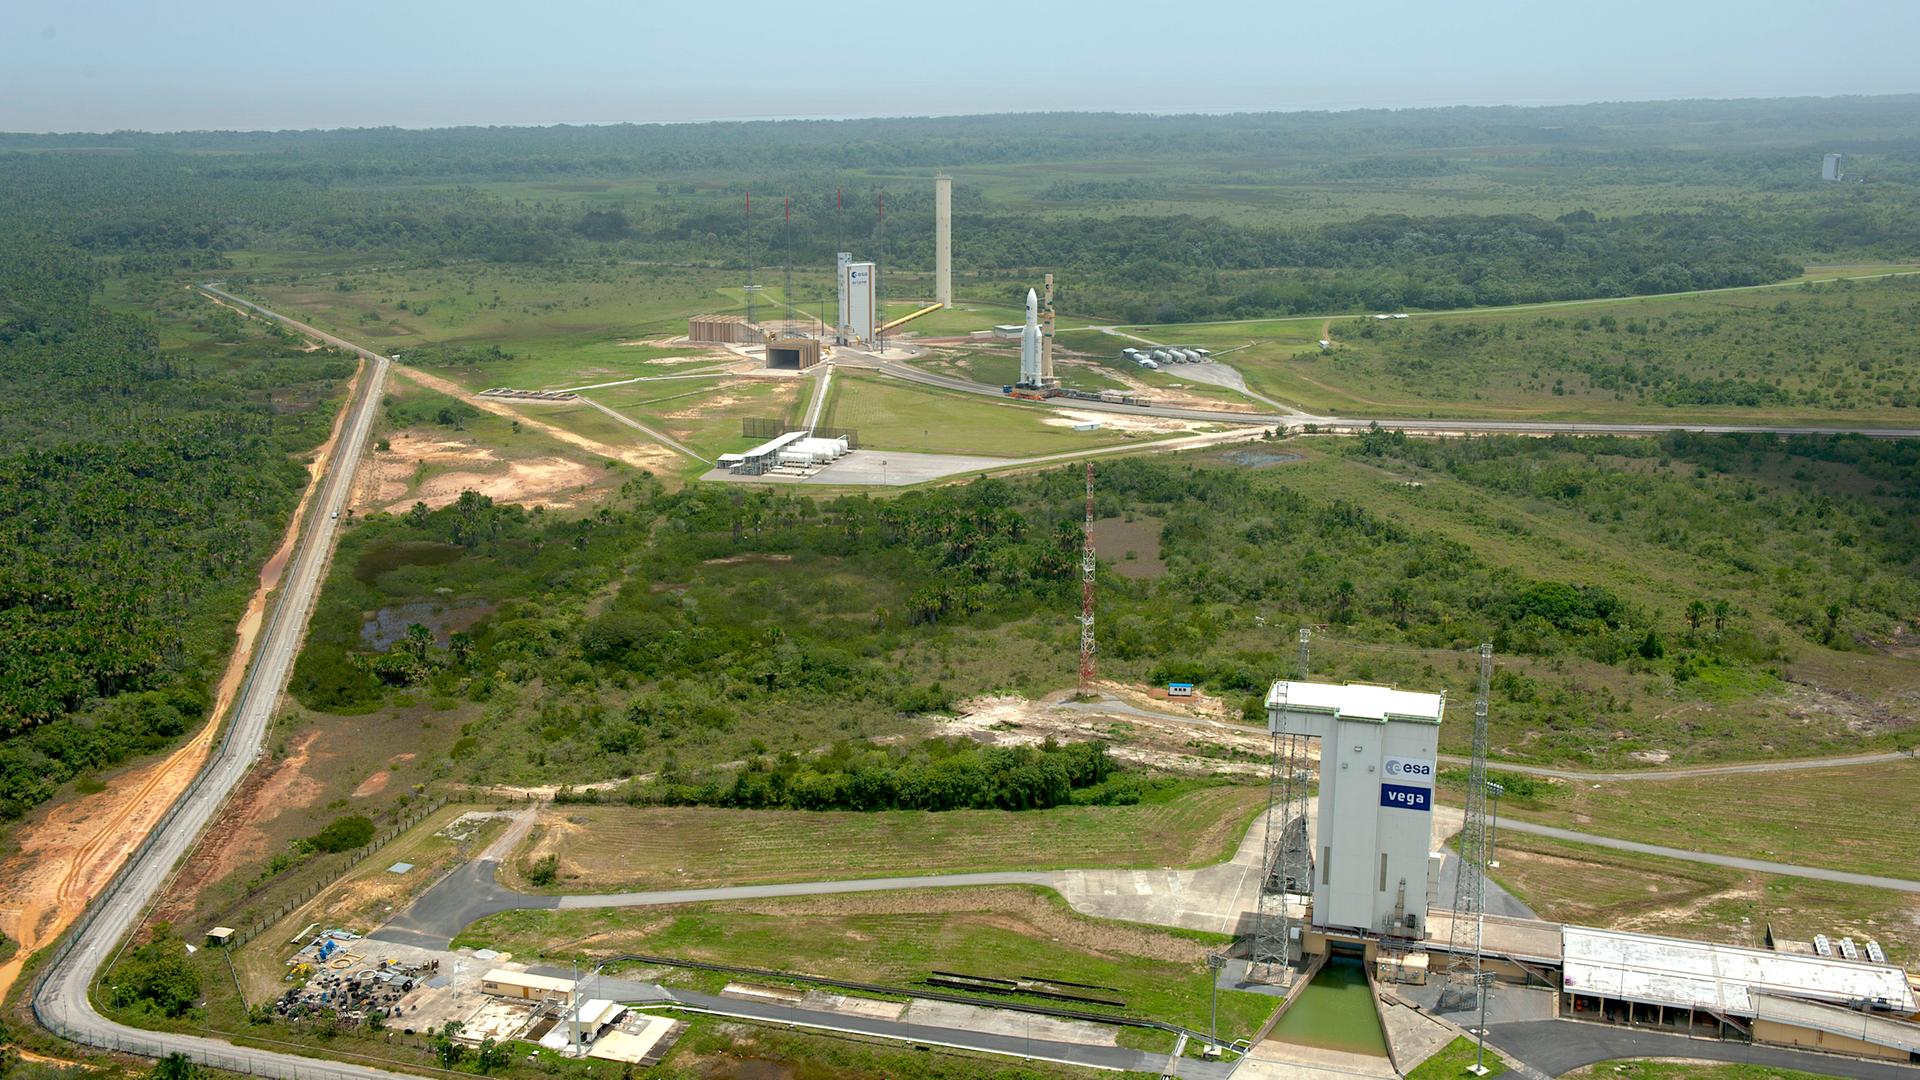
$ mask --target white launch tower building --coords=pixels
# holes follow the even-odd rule
[[[1274,683],[1267,698],[1270,731],[1277,735],[1306,736],[1320,739],[1319,791],[1312,868],[1312,929],[1335,933],[1421,938],[1426,932],[1438,732],[1444,710],[1444,696],[1362,684],[1338,685],[1291,681]]]

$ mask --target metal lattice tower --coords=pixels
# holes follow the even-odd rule
[[[797,318],[793,299],[791,205],[791,198],[790,194],[785,197],[784,246],[784,286],[783,299],[788,319]]]
[[[1083,556],[1082,560],[1083,608],[1081,618],[1082,628],[1080,650],[1079,681],[1082,690],[1089,689],[1095,676],[1095,578],[1097,565],[1093,535],[1094,512],[1093,465],[1090,460],[1086,466],[1085,513],[1083,531]]]
[[[873,278],[874,282],[875,339],[871,345],[877,350],[882,348],[880,327],[886,323],[885,306],[885,287],[886,279],[884,275],[885,241],[885,214],[884,191],[877,193],[876,205],[877,209]]]
[[[1486,864],[1489,856],[1486,812],[1488,733],[1488,705],[1492,659],[1492,645],[1484,643],[1480,646],[1478,686],[1474,709],[1474,726],[1463,825],[1457,839],[1458,866],[1449,945],[1450,963],[1447,988],[1443,996],[1443,1006],[1471,1002],[1479,987],[1481,978]]]
[[[755,252],[753,241],[751,218],[751,191],[749,186],[745,194],[745,226],[748,263],[747,280],[744,288],[746,305],[746,318],[749,325],[755,323],[755,299],[758,288],[755,282]]]
[[[1295,930],[1305,921],[1295,914],[1291,893],[1311,892],[1311,855],[1306,834],[1308,781],[1305,775],[1309,739],[1305,736],[1277,733],[1272,736],[1268,811],[1265,820],[1263,869],[1250,970],[1257,977],[1290,985],[1295,973],[1291,963]],[[1281,711],[1285,710],[1287,687],[1283,682],[1279,689]]]

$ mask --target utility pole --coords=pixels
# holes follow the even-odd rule
[[[1228,957],[1217,953],[1210,953],[1205,957],[1211,975],[1210,982],[1210,1053],[1218,1055],[1220,1047],[1217,1030],[1217,1000],[1219,973],[1225,966]]]
[[[1085,512],[1083,530],[1083,549],[1082,568],[1083,602],[1079,676],[1080,687],[1083,692],[1090,688],[1095,676],[1095,580],[1097,564],[1093,536],[1094,508],[1094,467],[1090,460],[1085,469]]]

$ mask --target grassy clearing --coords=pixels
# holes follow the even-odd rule
[[[965,378],[991,386],[1007,386],[1019,378],[1019,358],[1017,348],[979,347],[952,351],[932,351],[913,361],[915,365],[934,372]],[[1063,386],[1081,390],[1128,389],[1127,384],[1106,374],[1097,365],[1071,362],[1066,356],[1056,352],[1056,372]]]
[[[1504,832],[1499,836],[1495,879],[1548,920],[1763,948],[1769,925],[1778,938],[1809,942],[1816,933],[1880,940],[1892,961],[1902,964],[1920,953],[1920,896],[1794,877],[1768,875]]]
[[[895,333],[932,337],[955,336],[989,330],[996,325],[1025,323],[1024,306],[957,299],[952,308],[922,316],[900,327]],[[886,301],[882,306],[885,321],[903,317],[927,305],[932,300]]]
[[[1920,791],[1920,761],[1909,760],[1885,764],[1782,774],[1710,776],[1678,781],[1554,785],[1550,808],[1515,814],[1529,820],[1618,837],[1797,864],[1889,876],[1914,876],[1916,849],[1920,849],[1920,821],[1907,812],[1886,813],[1885,793]]]
[[[455,947],[487,945],[524,957],[634,952],[751,966],[774,966],[788,972],[908,987],[928,977],[935,969],[1002,978],[1026,977],[1074,982],[1105,988],[1090,994],[1125,1000],[1124,1014],[1162,1019],[1200,1029],[1206,1028],[1210,979],[1205,953],[1230,941],[1226,936],[1118,923],[1078,916],[1051,892],[1035,888],[998,887],[904,892],[677,906],[671,908],[508,912],[482,919],[457,937]],[[1244,1037],[1256,1029],[1274,1003],[1271,997],[1224,990],[1218,996],[1222,1037]]]
[[[802,1080],[888,1080],[910,1076],[927,1080],[1051,1080],[1072,1077],[1113,1077],[1115,1073],[1033,1061],[1013,1061],[1007,1057],[927,1047],[903,1048],[900,1043],[798,1029],[789,1030],[695,1017],[692,1027],[676,1046],[664,1067],[703,1077],[741,1080],[766,1077]]]
[[[559,858],[559,881],[546,892],[600,892],[995,870],[1206,865],[1229,858],[1266,795],[1252,786],[1215,786],[1188,791],[1160,802],[1124,807],[1066,807],[1033,811],[849,812],[754,811],[680,807],[566,806],[544,813],[540,830],[501,870],[502,879],[533,892],[518,868],[551,853]]]
[[[1459,1078],[1478,1076],[1470,1069],[1482,1060],[1478,1044],[1464,1037],[1458,1037],[1406,1074],[1408,1080],[1455,1080]],[[1490,1050],[1483,1055],[1488,1077],[1505,1073],[1508,1069],[1506,1062],[1496,1053]]]
[[[593,398],[689,445],[708,458],[746,449],[765,440],[742,436],[742,418],[771,417],[793,422],[802,418],[816,382],[809,378],[776,378],[768,377],[707,381],[676,381],[611,388],[592,392]]]
[[[1094,448],[1122,442],[1127,436],[1106,428],[1090,432],[1077,432],[1068,427],[1047,424],[1050,411],[926,388],[902,386],[876,377],[843,373],[835,377],[822,424],[859,431],[862,448],[1002,457],[1022,457]]]

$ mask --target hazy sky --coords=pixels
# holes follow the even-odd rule
[[[692,120],[804,116],[874,116],[1046,110],[1245,110],[1920,91],[1920,0],[1395,0],[1086,2],[828,3],[443,0],[253,0],[0,0],[0,130],[235,129]]]

